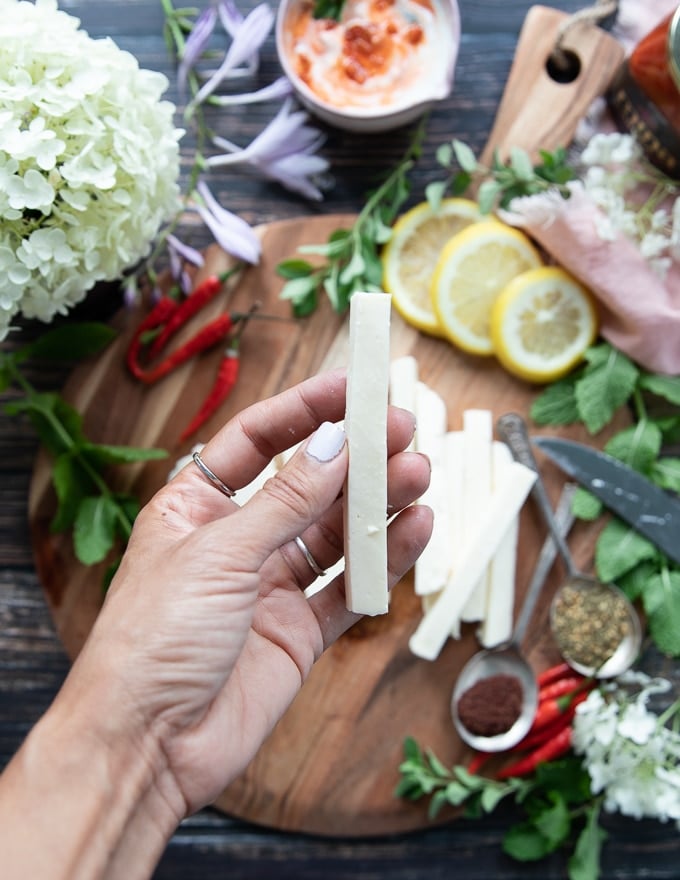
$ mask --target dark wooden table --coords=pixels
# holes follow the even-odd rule
[[[156,872],[156,878],[291,878],[309,880],[316,878],[449,878],[492,880],[566,877],[566,857],[561,853],[537,865],[516,863],[502,854],[500,839],[515,815],[507,808],[482,821],[461,820],[447,826],[402,836],[365,840],[324,839],[256,827],[207,809],[186,820],[174,835]],[[0,768],[4,766],[53,697],[68,671],[68,660],[55,633],[34,567],[27,517],[27,496],[38,445],[28,423],[0,416],[0,484],[2,488],[0,526]],[[455,134],[479,152],[486,141],[510,66],[519,30],[530,4],[524,0],[461,0],[463,34],[453,93],[431,116],[424,154],[414,174],[412,202],[421,201],[425,184],[436,177],[435,148]],[[253,224],[316,212],[354,212],[361,207],[365,193],[406,148],[411,129],[365,138],[330,130],[324,151],[332,163],[333,187],[322,204],[312,206],[278,187],[241,172],[219,176],[216,188],[225,204]],[[162,70],[173,80],[174,71],[162,38],[163,11],[156,0],[62,0],[60,7],[78,16],[92,36],[108,35],[138,58],[142,66]],[[602,864],[602,880],[667,880],[680,877],[680,837],[674,826],[609,817],[604,820],[609,833]],[[222,115],[220,126],[227,137],[245,145],[273,112],[271,106]],[[35,367],[30,376],[41,388],[59,389],[66,374]],[[279,72],[271,38],[264,50],[260,75],[263,85]],[[571,13],[583,5],[579,0],[562,0],[554,5]],[[173,81],[168,97],[177,99]],[[25,334],[35,334],[36,328],[26,327]]]

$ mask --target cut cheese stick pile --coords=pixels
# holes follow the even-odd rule
[[[407,368],[397,360],[391,366],[390,401],[414,399],[417,426],[415,448],[429,456],[432,468],[430,487],[420,500],[434,509],[433,535],[415,566],[414,580],[416,593],[422,598],[423,617],[410,642],[410,649],[418,656],[431,660],[436,659],[449,636],[460,638],[462,622],[479,621],[478,636],[483,646],[490,647],[506,640],[511,636],[514,608],[516,555],[519,530],[519,513],[537,477],[533,471],[514,461],[505,444],[492,440],[492,413],[485,410],[470,409],[463,412],[461,429],[448,431],[448,416],[443,399],[420,380],[410,357]],[[412,388],[403,387],[410,381]]]

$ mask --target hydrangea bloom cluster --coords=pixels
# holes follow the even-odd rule
[[[680,732],[664,723],[680,710],[680,701],[673,704],[665,715],[658,716],[647,708],[647,704],[652,694],[669,691],[670,683],[664,679],[652,679],[640,672],[629,672],[616,682],[594,690],[577,709],[573,727],[573,747],[577,754],[583,754],[594,794],[603,793],[605,810],[638,818],[649,817],[663,821],[676,820],[680,829]]]
[[[594,203],[601,209],[596,221],[598,234],[603,240],[614,240],[617,234],[621,233],[636,242],[642,255],[663,279],[673,261],[680,261],[680,203],[676,186],[647,163],[639,146],[631,135],[616,133],[597,133],[590,139],[581,153],[580,162],[584,167],[582,178],[585,189]]]
[[[47,321],[81,300],[97,281],[114,279],[148,253],[161,225],[179,209],[179,130],[173,125],[174,105],[160,99],[169,82],[162,74],[140,69],[136,59],[109,39],[93,40],[79,28],[79,20],[57,9],[56,0],[0,0],[0,339],[4,338],[15,314]]]

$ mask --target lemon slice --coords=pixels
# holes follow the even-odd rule
[[[581,360],[586,349],[595,339],[598,326],[597,314],[591,293],[564,270],[557,267],[543,267],[523,273],[508,284],[497,299],[491,315],[491,334],[497,358],[508,371],[531,382],[542,383],[553,381],[565,375]]]
[[[526,235],[496,220],[486,220],[470,226],[452,238],[442,250],[433,275],[431,290],[432,304],[440,325],[448,338],[458,347],[473,354],[492,355],[494,350],[490,334],[490,318],[492,306],[503,288],[517,275],[541,265],[541,258]]]
[[[392,236],[384,248],[382,256],[384,291],[391,293],[394,307],[406,321],[424,332],[434,335],[442,335],[430,298],[430,283],[434,266],[443,247],[450,238],[464,228],[480,218],[478,206],[474,201],[458,198],[442,200],[439,210],[435,212],[429,203],[425,202],[419,204],[400,217],[393,227]]]

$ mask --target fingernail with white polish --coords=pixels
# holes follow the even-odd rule
[[[345,434],[344,430],[334,423],[328,422],[323,422],[312,436],[307,446],[306,453],[321,462],[326,462],[331,460],[337,456],[343,448],[345,441]]]

